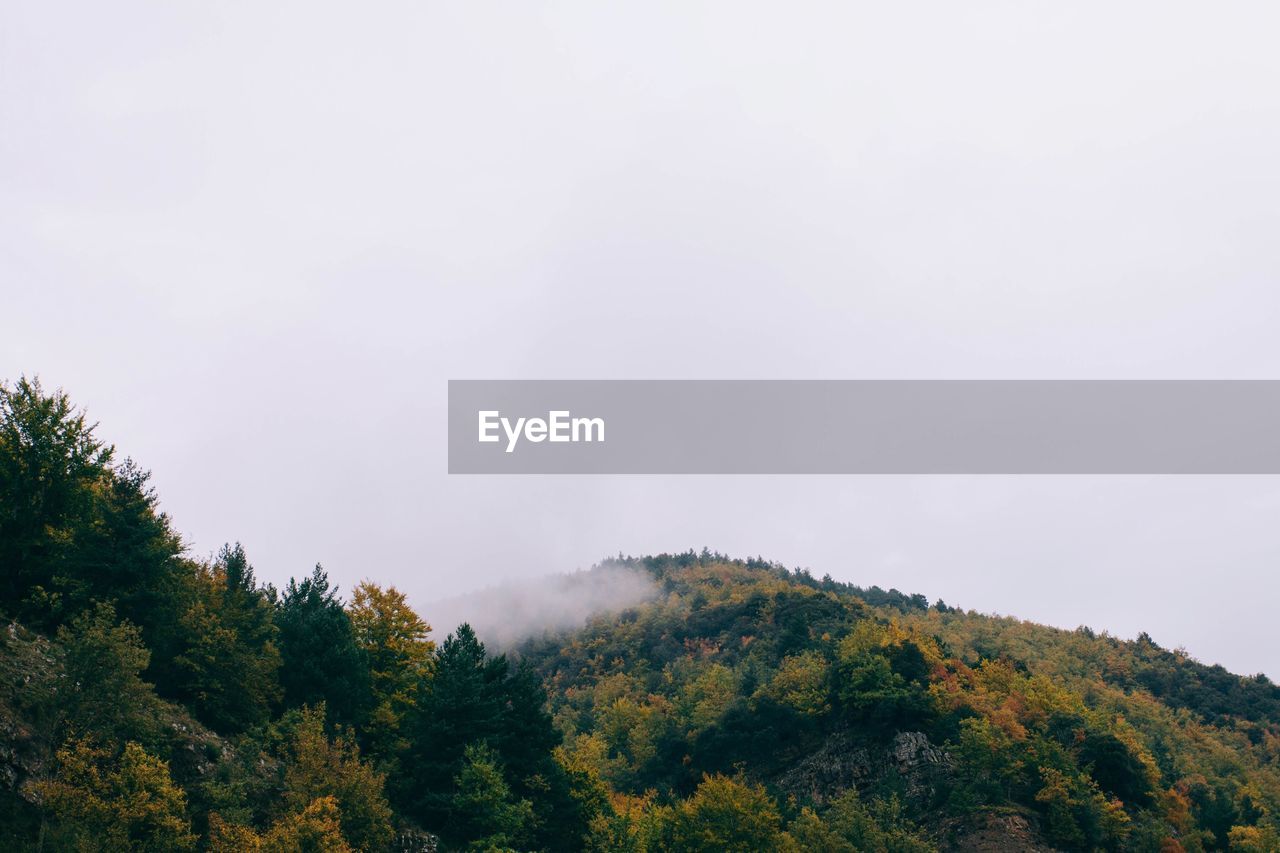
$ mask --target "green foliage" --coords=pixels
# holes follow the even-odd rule
[[[360,722],[370,706],[370,680],[367,656],[358,643],[350,619],[321,566],[317,565],[311,576],[299,582],[291,579],[278,605],[275,620],[278,627],[281,658],[280,681],[284,691],[284,702],[289,707],[325,704],[334,719],[350,724]]]
[[[74,551],[75,530],[85,528],[92,515],[95,487],[109,473],[113,450],[93,437],[96,424],[88,424],[83,413],[75,411],[64,392],[45,393],[39,381],[20,378],[13,387],[0,383],[0,563],[3,588],[3,607],[11,614],[35,626],[55,626],[65,611],[61,596],[64,581],[58,569],[69,551]]]
[[[837,698],[850,717],[859,723],[889,729],[917,728],[929,721],[933,707],[926,690],[930,671],[929,660],[917,641],[900,633],[893,624],[886,626],[863,620],[839,644],[837,656]]]
[[[823,815],[823,821],[829,832],[849,846],[849,849],[871,853],[928,853],[936,848],[903,814],[900,802],[894,797],[876,800],[869,804],[863,802],[855,791],[848,791],[836,798]]]
[[[108,744],[120,744],[127,740],[136,740],[152,746],[158,744],[160,705],[151,685],[142,679],[141,674],[148,666],[150,654],[143,644],[140,630],[127,622],[117,623],[114,608],[108,604],[101,604],[77,616],[57,631],[56,643],[63,670],[51,688],[48,698],[60,717],[60,732],[92,736]]]
[[[469,626],[464,624],[446,639],[436,652],[432,677],[421,684],[418,703],[404,723],[408,742],[399,765],[401,769],[394,786],[403,807],[424,825],[444,828],[450,818],[452,781],[459,771],[466,748],[470,745],[496,738],[503,708],[499,696],[499,684],[506,677],[506,658],[487,659],[484,647]]]
[[[113,603],[119,615],[141,628],[149,646],[164,660],[175,633],[182,572],[178,557],[183,549],[166,516],[157,511],[157,499],[148,482],[150,474],[129,460],[113,467],[114,449],[99,442],[83,413],[75,410],[62,390],[46,395],[38,380],[23,379],[11,387],[0,383],[0,569],[0,608],[30,625],[50,629],[99,602]]]
[[[272,606],[266,591],[258,587],[242,547],[238,543],[235,547],[225,546],[214,564],[199,567],[190,581],[195,597],[181,619],[185,641],[173,662],[170,684],[176,696],[193,710],[198,719],[221,732],[236,733],[266,722],[282,694],[278,679],[281,657],[276,645],[277,629],[273,621]]]
[[[571,779],[552,753],[561,740],[546,709],[547,695],[537,675],[527,666],[511,667],[504,655],[490,658],[470,626],[464,624],[437,649],[430,668],[431,674],[417,689],[418,701],[403,723],[407,746],[401,756],[393,786],[403,810],[424,825],[434,827],[446,838],[458,836],[467,818],[459,812],[454,797],[454,781],[465,763],[467,749],[483,744],[497,763],[515,796],[535,803],[531,832],[539,848],[575,850],[586,830],[587,818],[573,795]]]
[[[451,839],[472,851],[505,850],[519,847],[530,837],[533,820],[533,807],[529,801],[515,798],[505,780],[493,750],[483,744],[473,744],[466,747],[461,770],[455,781],[451,805],[454,818],[451,822]]]

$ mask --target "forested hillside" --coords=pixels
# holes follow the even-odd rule
[[[631,573],[653,593],[631,608],[595,616],[580,628],[532,637],[495,656],[467,626],[428,626],[399,591],[372,578],[349,591],[335,589],[320,566],[278,588],[260,582],[244,549],[232,543],[207,561],[191,556],[138,466],[118,455],[65,396],[21,379],[0,392],[0,850],[307,851],[517,850],[576,851],[1280,850],[1280,689],[1262,676],[1242,678],[1141,638],[1131,643],[1085,629],[1065,631],[958,610],[920,596],[843,584],[760,560],[741,561],[706,552],[611,560],[595,571]]]

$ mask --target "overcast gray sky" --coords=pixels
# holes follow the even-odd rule
[[[345,589],[364,576],[396,583],[430,616],[430,601],[509,578],[584,567],[609,554],[710,547],[1063,626],[1138,632],[1239,671],[1279,673],[1280,479],[1272,477],[751,477],[451,478],[444,473],[447,378],[1280,378],[1280,164],[1280,53],[1273,48],[1280,15],[1273,3],[982,3],[804,4],[70,3],[10,1],[0,16],[0,377],[37,374],[86,406],[106,438],[153,470],[164,504],[199,555],[241,539],[263,578],[278,582],[321,561]]]

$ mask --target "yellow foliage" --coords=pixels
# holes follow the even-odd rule
[[[331,798],[341,809],[342,828],[346,838],[359,848],[375,850],[390,842],[393,834],[391,811],[383,792],[385,778],[360,760],[358,745],[341,734],[330,740],[324,729],[324,712],[322,708],[303,710],[299,721],[293,730],[285,772],[283,801],[290,811],[304,811],[322,800]]]
[[[828,674],[828,664],[822,653],[815,651],[808,651],[784,658],[774,676],[764,690],[765,694],[783,704],[788,705],[803,714],[813,716],[821,715],[830,711],[827,682]]]
[[[194,849],[196,840],[185,814],[186,800],[184,792],[171,781],[167,763],[149,754],[138,743],[128,742],[117,760],[108,749],[98,748],[85,739],[72,741],[57,752],[58,773],[54,779],[35,784],[35,789],[55,825],[55,834],[64,848],[79,851],[110,851],[127,849],[145,851],[180,851]]]
[[[341,831],[341,815],[338,803],[333,797],[322,797],[314,800],[300,811],[287,815],[274,823],[265,834],[260,835],[248,827],[226,823],[217,813],[210,815],[210,828],[208,844],[209,853],[355,853],[355,849],[348,844]]]

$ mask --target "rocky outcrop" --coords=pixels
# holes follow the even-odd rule
[[[32,683],[49,677],[57,666],[47,639],[10,622],[0,634],[0,791],[16,794],[30,804],[36,801],[29,784],[44,773],[50,750],[32,720],[24,701]]]
[[[943,849],[956,853],[1061,853],[1057,849],[1044,843],[1036,826],[1029,817],[1019,814],[992,812],[976,816],[966,823],[952,826],[947,834],[949,839]]]
[[[842,732],[829,737],[821,748],[796,764],[777,779],[780,788],[798,797],[821,804],[849,789],[868,790],[887,781],[900,783],[905,796],[914,801],[928,802],[950,769],[951,759],[922,732],[898,732],[886,747],[859,744],[852,732]]]
[[[849,790],[869,792],[886,787],[899,792],[904,799],[926,814],[924,822],[943,850],[955,853],[1059,853],[1044,842],[1033,815],[1010,812],[992,812],[975,815],[965,820],[943,817],[933,808],[952,771],[952,759],[942,747],[933,744],[923,732],[899,732],[886,744],[870,744],[859,739],[855,732],[842,732],[829,737],[820,748],[794,765],[775,781],[781,789],[802,799],[821,805]],[[935,823],[928,820],[929,813],[940,819]]]
[[[407,828],[398,831],[393,847],[396,853],[437,853],[439,842],[437,836],[415,828]]]
[[[54,734],[55,724],[48,711],[34,695],[61,677],[58,663],[48,638],[10,622],[0,633],[0,792],[12,793],[31,804],[38,802],[32,783],[46,776],[55,751]],[[166,741],[162,756],[169,761],[171,775],[180,785],[189,786],[209,777],[223,761],[233,760],[236,756],[228,742],[193,719],[184,708],[165,702],[158,702],[156,722],[166,730]]]

